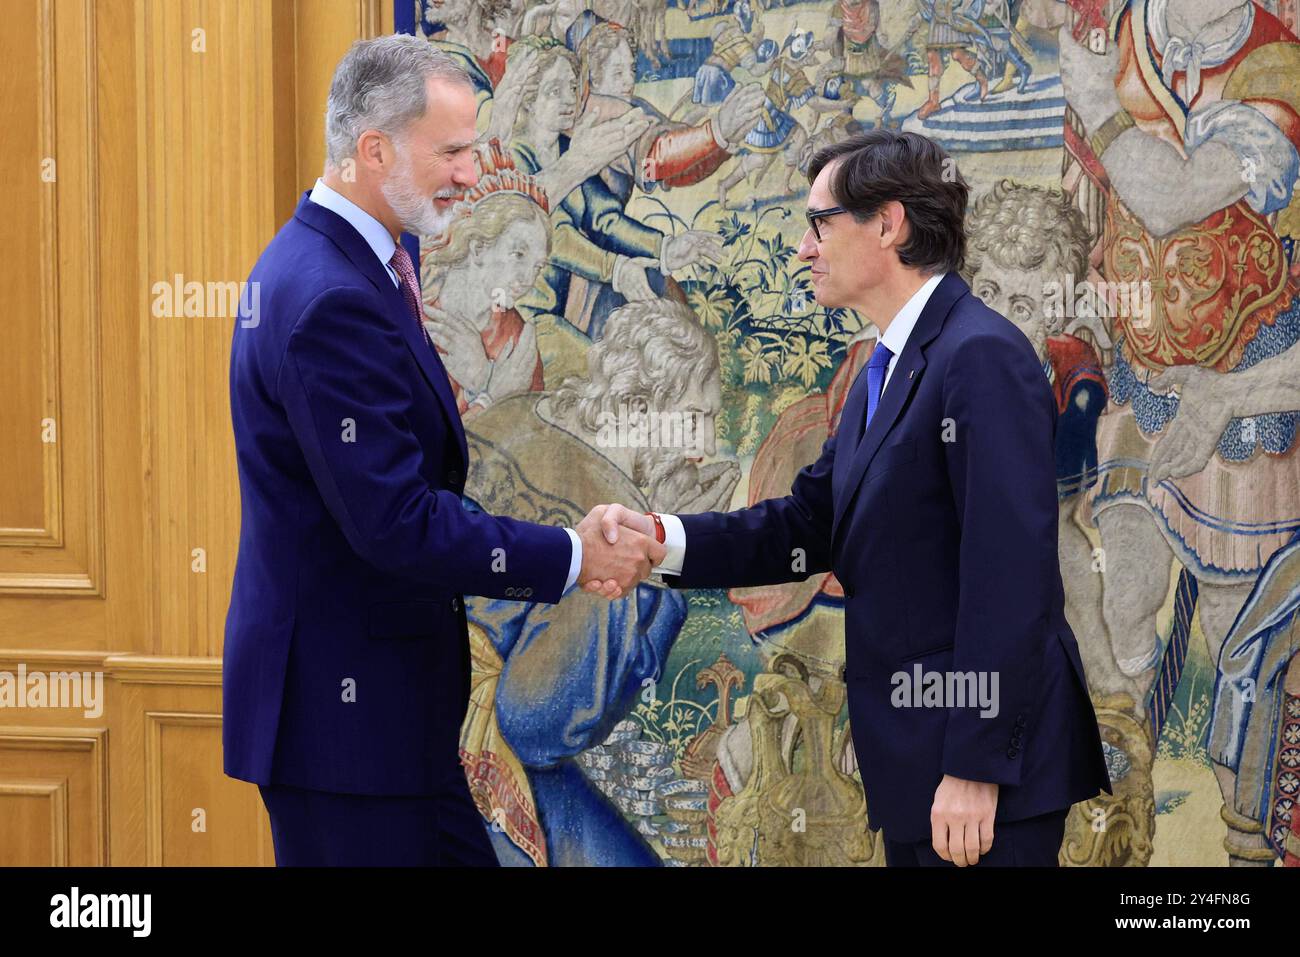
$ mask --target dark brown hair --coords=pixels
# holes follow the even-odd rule
[[[837,204],[848,210],[859,223],[868,220],[886,201],[897,200],[904,206],[911,234],[898,251],[901,264],[932,274],[962,269],[967,242],[964,227],[969,187],[954,162],[938,144],[920,134],[875,128],[819,149],[811,159],[807,175],[811,184],[825,167],[838,161],[827,184]]]

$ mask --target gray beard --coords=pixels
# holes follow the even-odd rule
[[[439,235],[446,231],[452,220],[452,207],[439,212],[432,199],[424,201],[414,214],[409,216],[399,212],[399,219],[404,231],[416,236],[431,237]]]
[[[381,191],[405,232],[418,236],[435,236],[444,232],[451,223],[454,206],[440,212],[431,197],[420,196],[409,184],[404,167],[381,185]]]

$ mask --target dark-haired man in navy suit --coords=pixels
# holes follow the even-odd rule
[[[620,526],[660,537],[669,548],[662,567],[675,587],[729,587],[781,583],[833,569],[845,593],[845,668],[853,741],[867,797],[869,827],[883,830],[888,865],[1055,865],[1069,806],[1111,788],[1077,643],[1066,620],[1057,551],[1057,505],[1054,456],[1055,402],[1033,348],[1017,327],[977,299],[958,275],[965,251],[963,224],[969,188],[941,148],[920,135],[875,129],[822,149],[810,164],[809,225],[799,249],[821,306],[855,308],[882,332],[845,402],[839,425],[817,460],[798,473],[789,495],[725,514],[639,515],[615,504],[601,514],[607,539],[621,539]]]
[[[277,864],[497,864],[458,758],[459,733],[469,700],[470,662],[463,594],[554,603],[576,583],[598,578],[620,592],[646,576],[665,551],[654,539],[637,535],[611,546],[591,514],[574,530],[497,517],[461,507],[469,461],[466,440],[447,373],[425,332],[414,263],[399,241],[401,232],[441,232],[455,197],[475,183],[475,97],[467,75],[422,38],[396,35],[356,43],[333,77],[326,117],[327,169],[251,270],[259,312],[241,317],[234,332],[229,383],[242,503],[241,537],[224,645],[224,753],[226,774],[258,784],[270,816]]]

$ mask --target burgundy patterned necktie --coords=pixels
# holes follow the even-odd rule
[[[420,330],[421,337],[428,341],[421,318],[420,296],[419,287],[411,257],[399,241],[390,260],[390,264],[398,275],[403,296]]]

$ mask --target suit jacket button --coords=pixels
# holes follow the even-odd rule
[[[1023,728],[1025,724],[1025,719],[1023,715],[1017,715],[1015,722],[1015,726],[1019,728]]]
[[[513,598],[515,595],[515,591],[514,587],[507,587],[505,590],[506,597]]]
[[[1008,749],[1006,753],[1009,759],[1013,759],[1017,757],[1019,752],[1018,748],[1013,746]]]
[[[453,612],[459,612],[460,608],[460,601],[458,597],[453,597],[451,600],[450,605]]]
[[[529,597],[533,594],[533,589],[530,587],[525,588],[522,596],[526,598]]]

